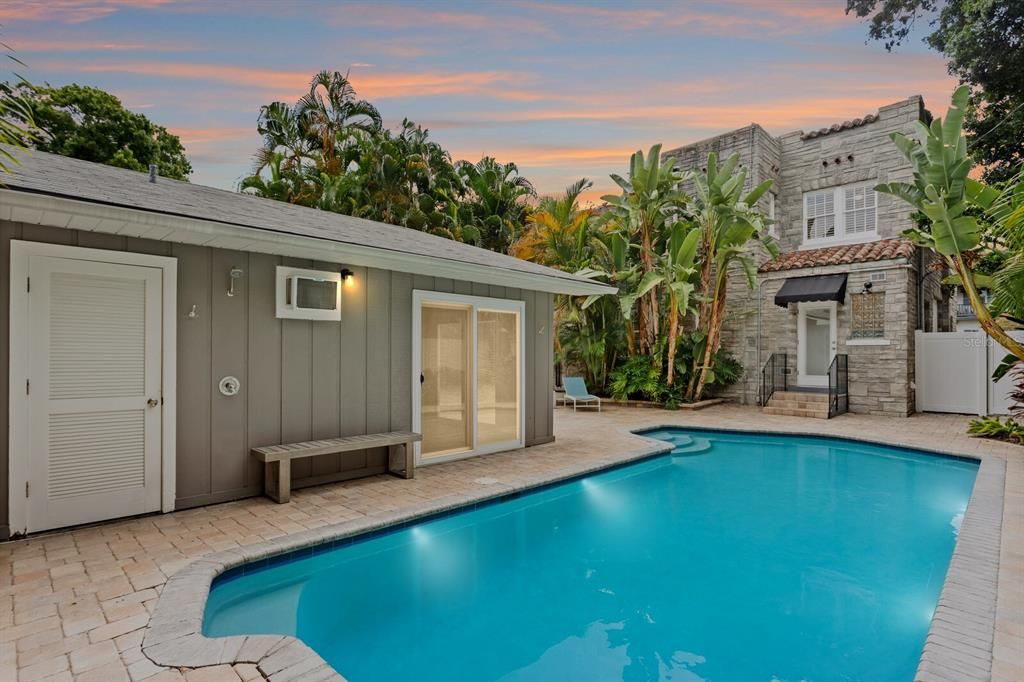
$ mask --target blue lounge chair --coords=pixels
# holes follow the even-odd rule
[[[589,393],[584,380],[582,377],[565,377],[564,382],[565,396],[564,400],[572,400],[575,412],[578,404],[582,404],[585,406],[591,405],[596,402],[599,413],[601,410],[601,399]]]

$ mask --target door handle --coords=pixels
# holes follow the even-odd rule
[[[420,377],[419,378],[421,386],[425,381],[425,378],[423,373],[420,373]]]
[[[159,405],[160,401],[157,399],[152,398],[147,400],[147,406],[151,408]]]

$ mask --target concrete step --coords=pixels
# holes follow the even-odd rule
[[[771,400],[790,401],[789,400],[810,403],[818,403],[827,404],[828,400],[828,394],[824,393],[795,391],[777,391],[772,394]]]
[[[761,412],[768,414],[787,416],[795,416],[824,419],[828,419],[828,412],[827,405],[812,408],[804,407],[782,407],[774,405],[771,400],[769,406],[763,407]]]
[[[770,407],[791,410],[825,410],[827,413],[828,405],[828,394],[793,392],[780,392],[773,394],[767,406]]]

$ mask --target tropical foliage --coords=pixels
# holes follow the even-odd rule
[[[73,84],[56,88],[22,81],[14,84],[4,83],[0,86],[6,114],[0,117],[6,133],[15,136],[20,144],[48,152],[144,172],[150,164],[156,164],[161,176],[187,181],[192,169],[179,138],[143,115],[127,110],[116,96],[96,88]]]
[[[935,118],[930,126],[918,121],[914,139],[894,132],[891,139],[910,162],[914,171],[914,183],[881,183],[876,190],[900,197],[926,217],[923,225],[904,232],[914,242],[936,252],[954,273],[957,283],[962,286],[983,330],[1019,361],[1024,360],[1024,345],[1010,336],[1006,330],[1021,323],[1019,292],[1024,291],[1024,235],[1024,182],[1019,178],[1002,191],[969,177],[973,167],[962,130],[965,109],[969,94],[967,86],[961,86],[955,92],[945,120]],[[974,269],[983,255],[992,248],[1006,252],[1007,256],[998,270],[980,281]],[[986,286],[994,293],[992,309],[987,306],[978,290]]]
[[[585,179],[567,189],[564,195],[541,200],[528,219],[527,228],[512,247],[512,254],[615,285],[617,296],[562,297],[557,304],[558,358],[585,376],[589,386],[602,388],[617,398],[653,400],[670,405],[699,400],[712,388],[735,382],[743,368],[719,347],[730,271],[742,270],[753,275],[752,248],[760,242],[772,254],[775,244],[762,236],[768,219],[754,208],[768,183],[744,194],[745,172],[734,155],[721,164],[711,154],[703,172],[681,171],[662,159],[660,144],[632,155],[626,176],[611,175],[623,192],[603,197],[605,204],[598,210],[579,207],[578,197],[591,184]]]
[[[30,107],[23,97],[15,91],[26,82],[22,78],[15,75],[15,85],[13,86],[6,82],[0,84],[0,145],[6,145],[0,148],[0,173],[9,172],[11,165],[18,163],[16,156],[8,147],[24,149],[34,138],[32,131],[34,123]],[[5,57],[12,63],[21,66],[25,65],[9,50]]]
[[[1003,420],[998,416],[980,418],[972,421],[968,428],[968,433],[982,437],[1008,441],[1017,444],[1024,445],[1024,424],[1018,424],[1011,416]]]
[[[379,111],[368,101],[360,99],[344,74],[324,71],[313,76],[309,91],[294,105],[276,101],[262,107],[256,125],[264,144],[256,154],[254,172],[240,182],[242,192],[434,233],[498,251],[506,251],[523,229],[534,188],[513,163],[501,163],[487,156],[475,163],[453,160],[447,150],[431,139],[427,130],[406,119],[394,131],[384,127]]]

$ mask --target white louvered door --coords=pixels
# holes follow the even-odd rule
[[[161,325],[162,311],[161,270],[157,268],[31,255],[29,265],[31,288],[29,296],[29,445],[27,525],[30,532],[144,513],[161,509]]]

